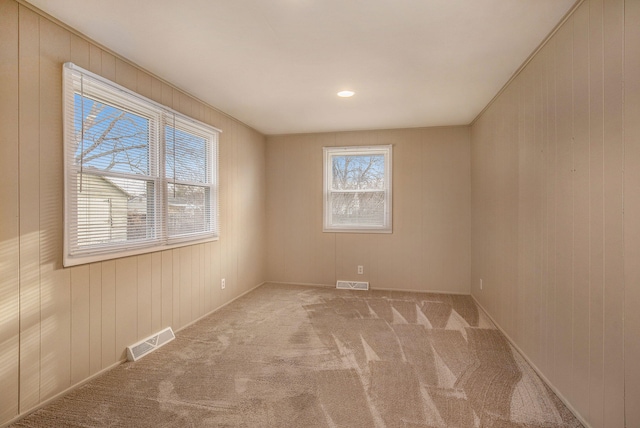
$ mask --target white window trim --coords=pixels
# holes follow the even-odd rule
[[[220,228],[219,221],[219,166],[218,157],[219,135],[222,131],[214,127],[195,120],[71,63],[64,63],[63,68],[63,124],[64,168],[63,265],[66,267],[147,253],[218,240]],[[150,123],[158,140],[150,155],[156,157],[157,171],[152,171],[150,176],[139,176],[135,179],[152,178],[158,190],[155,201],[155,227],[162,229],[157,237],[135,242],[126,242],[122,245],[109,244],[90,252],[72,252],[70,240],[70,221],[76,221],[73,217],[70,184],[69,180],[76,180],[76,168],[71,160],[74,156],[70,139],[74,138],[74,121],[73,106],[69,104],[77,89],[71,73],[79,73],[97,81],[103,86],[98,89],[92,88],[92,96],[102,98],[109,104],[120,105],[145,117],[154,116]],[[211,190],[210,205],[211,231],[171,237],[167,234],[167,184],[174,181],[165,177],[164,166],[164,127],[170,117],[188,124],[188,127],[211,136],[211,145],[208,155],[210,168],[207,172],[210,176],[207,185]],[[103,173],[97,170],[93,175],[118,176],[124,177],[128,174],[115,172]],[[203,183],[193,183],[199,185]]]
[[[392,145],[377,145],[373,146],[355,146],[333,147],[323,147],[323,232],[364,233],[392,233]],[[385,163],[385,177],[384,220],[383,225],[379,226],[363,225],[340,225],[332,224],[332,216],[330,198],[335,191],[330,191],[333,173],[331,160],[334,155],[380,155],[384,155]],[[360,192],[367,192],[367,190],[363,190]],[[377,192],[379,190],[370,190]]]
[[[210,143],[211,149],[208,154],[207,164],[213,165],[213,170],[207,170],[208,182],[206,183],[184,181],[167,177],[162,180],[163,184],[173,184],[204,187],[208,187],[210,191],[210,197],[209,212],[211,217],[211,231],[195,233],[187,235],[167,235],[166,239],[168,244],[178,244],[187,245],[198,239],[212,240],[217,239],[219,231],[218,224],[219,220],[218,199],[218,134],[211,132],[212,127],[204,124],[198,123],[183,115],[175,114],[175,124],[177,129],[181,125],[186,125],[189,129],[189,133],[197,135],[203,138],[212,138]],[[166,213],[168,199],[166,194],[167,190],[167,185],[162,186],[164,204],[162,212]],[[173,126],[174,124],[166,114],[162,128],[165,125]],[[213,239],[208,239],[214,234]]]

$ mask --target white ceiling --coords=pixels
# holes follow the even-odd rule
[[[495,95],[574,4],[575,0],[27,0],[32,4],[156,75],[266,134],[457,125],[470,123]],[[357,95],[348,99],[337,98],[336,92],[351,88]]]

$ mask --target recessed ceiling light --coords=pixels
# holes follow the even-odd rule
[[[353,96],[355,93],[355,92],[347,90],[345,90],[337,93],[338,96],[340,97],[344,97],[344,98]]]

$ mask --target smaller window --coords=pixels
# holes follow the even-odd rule
[[[391,185],[392,145],[383,145],[382,146],[352,147],[324,147],[324,232],[330,232],[392,233],[392,204]]]

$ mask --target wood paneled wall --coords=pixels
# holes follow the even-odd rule
[[[120,361],[125,355],[126,346],[166,326],[177,330],[263,282],[266,277],[265,160],[265,140],[264,136],[139,69],[13,0],[0,0],[0,210],[0,386],[0,425]],[[158,102],[223,130],[220,140],[220,172],[221,237],[219,241],[65,269],[62,265],[63,162],[62,135],[62,64],[69,60]],[[220,290],[220,278],[226,278],[226,290]]]
[[[468,126],[438,128],[311,134],[267,137],[267,157],[268,279],[272,281],[335,285],[336,280],[369,281],[372,288],[469,293],[470,269],[470,151]],[[323,233],[323,146],[373,145],[393,144],[393,234]],[[357,265],[364,266],[364,275],[357,275]]]
[[[484,307],[573,408],[593,427],[640,427],[640,227],[640,2],[633,0],[585,0],[471,128],[472,232],[472,294]]]
[[[369,280],[372,287],[467,293],[471,277],[471,292],[570,405],[593,427],[640,426],[640,264],[640,78],[640,2],[633,0],[586,0],[470,129],[466,127],[280,136],[265,137],[12,0],[0,1],[0,292],[0,425],[121,360],[125,346],[165,326],[182,327],[266,280],[333,285],[337,279]],[[216,242],[65,269],[61,265],[62,235],[62,155],[61,66],[68,60],[224,131],[220,143],[221,239]],[[322,146],[394,144],[394,233],[389,235],[322,233]],[[364,265],[365,275],[356,275],[356,265]],[[218,284],[223,276],[228,284],[223,293]]]

